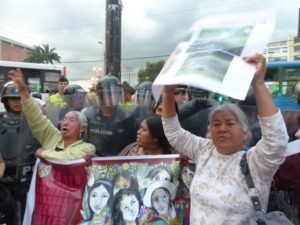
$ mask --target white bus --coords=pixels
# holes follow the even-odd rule
[[[27,63],[24,62],[0,61],[0,91],[4,83],[9,80],[8,75],[9,70],[17,68],[21,69],[24,75],[25,81],[27,82],[28,86],[32,92],[37,92],[44,93],[51,89],[56,88],[58,80],[60,76],[66,76],[66,67],[62,65],[54,64]]]

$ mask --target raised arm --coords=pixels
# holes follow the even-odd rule
[[[256,54],[255,56],[247,57],[244,58],[245,61],[251,63],[256,63],[256,72],[252,81],[252,85],[254,89],[256,98],[256,102],[258,109],[258,113],[260,117],[266,117],[274,115],[278,110],[272,99],[272,97],[269,92],[265,85],[264,81],[266,72],[266,60],[264,56],[260,54]]]
[[[175,102],[174,95],[176,88],[176,86],[174,85],[168,85],[164,87],[162,98],[162,109],[163,107],[162,114],[163,118],[167,119],[175,116],[176,114]]]
[[[4,174],[5,168],[5,162],[2,157],[1,153],[0,152],[0,179],[2,179]]]
[[[22,72],[18,67],[16,70],[10,70],[8,74],[8,77],[12,80],[13,80],[17,88],[20,93],[21,99],[21,101],[25,101],[26,100],[30,97],[30,93],[26,84],[24,80],[24,78]]]
[[[60,131],[43,115],[41,110],[35,101],[31,96],[28,88],[24,80],[22,72],[19,68],[15,70],[11,70],[8,75],[11,80],[13,80],[19,92],[21,97],[22,107],[22,111],[26,117],[29,125],[32,131],[32,133],[43,146],[43,147],[47,147],[45,145],[53,140],[53,138],[59,139],[61,138]]]

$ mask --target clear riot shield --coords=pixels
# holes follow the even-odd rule
[[[58,120],[61,121],[62,121],[64,117],[68,112],[73,111],[80,111],[88,106],[88,104],[87,99],[85,95],[66,95],[65,94],[64,99],[67,104],[59,109],[58,116]]]
[[[95,145],[96,149],[96,154],[99,156],[115,156],[119,154],[123,148],[132,143],[136,140],[136,133],[138,129],[139,125],[133,115],[133,111],[135,111],[135,105],[130,106],[128,105],[124,106],[120,100],[117,105],[108,104],[110,105],[103,105],[103,95],[99,100],[99,96],[95,94],[88,94],[87,97],[89,105],[85,108],[82,111],[87,118],[88,124],[86,131],[84,135],[84,140]]]
[[[47,104],[45,108],[44,106],[43,112],[46,117],[54,124],[57,128],[61,120],[60,115],[61,110],[62,112],[63,107],[59,105],[54,105],[47,102]]]
[[[16,177],[18,182],[25,183],[29,183],[31,180],[32,173],[34,164],[35,164],[36,159],[35,154],[36,150],[41,147],[41,146],[38,141],[34,138],[29,127],[26,119],[24,115],[22,114],[21,113],[20,122],[20,126],[18,135],[17,158],[17,162],[16,160],[17,166]]]

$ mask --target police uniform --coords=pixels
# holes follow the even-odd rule
[[[27,194],[32,175],[32,169],[35,162],[35,151],[41,146],[33,137],[25,119],[20,112],[20,114],[6,113],[0,113],[0,150],[2,157],[5,161],[6,167],[3,178],[1,180],[2,188],[9,192],[12,196],[14,202],[20,203],[21,217],[24,215]],[[20,95],[16,88],[12,82],[7,82],[3,87],[1,93],[1,102],[4,103],[5,108],[10,112],[9,106],[7,102],[7,98],[20,98]],[[18,224],[18,212],[19,210],[14,203],[8,200],[6,207],[14,205],[13,210],[10,214],[5,216],[4,222],[8,224]]]
[[[88,125],[87,130],[85,134],[85,140],[90,143],[94,144],[96,148],[96,154],[99,156],[115,156],[119,154],[121,150],[129,144],[135,141],[136,137],[137,127],[135,119],[122,110],[116,106],[116,111],[109,117],[104,117],[97,106],[92,106],[87,108],[83,111],[88,121]]]
[[[212,108],[211,109],[212,106],[208,100],[204,99],[197,99],[185,103],[179,106],[178,113],[178,117],[180,121],[181,126],[186,130],[198,136],[205,137],[207,132],[208,122],[209,115]]]
[[[21,211],[22,217],[25,210],[26,200],[27,194],[29,187],[32,175],[32,169],[34,165],[35,161],[35,151],[41,146],[32,136],[30,130],[27,125],[27,122],[21,116],[17,117],[17,116],[12,117],[5,113],[0,113],[0,151],[5,162],[6,168],[1,183],[9,190],[13,197],[15,201],[20,202]],[[16,222],[16,214],[11,216],[10,220],[9,220],[8,224]],[[8,204],[12,204],[10,201]]]

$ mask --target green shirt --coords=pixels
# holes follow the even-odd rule
[[[49,100],[50,104],[54,105],[58,105],[62,106],[66,105],[66,102],[64,101],[64,97],[58,93],[55,94],[50,96],[49,95]]]

